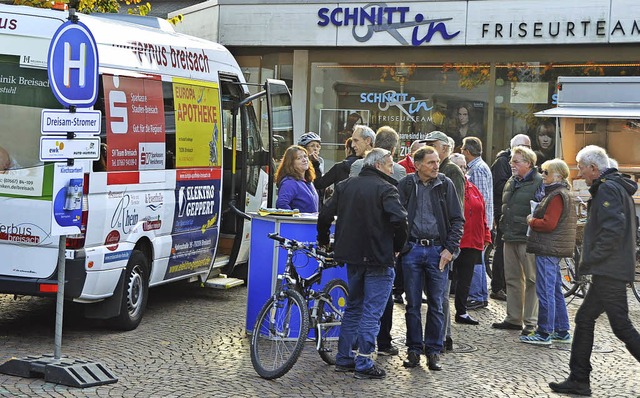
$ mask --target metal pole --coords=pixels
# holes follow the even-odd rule
[[[56,308],[54,347],[54,359],[58,361],[61,357],[62,334],[63,316],[64,295],[65,275],[65,259],[66,239],[66,235],[61,235],[59,241],[58,264],[58,286]]]

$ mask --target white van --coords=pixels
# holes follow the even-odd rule
[[[286,108],[292,121],[290,92],[282,81],[268,81],[265,85],[267,103],[262,132],[252,105],[260,95],[250,96],[241,71],[231,54],[221,45],[174,32],[166,21],[150,19],[160,27],[151,27],[115,20],[108,15],[80,16],[80,21],[88,27],[98,43],[99,65],[99,94],[94,109],[102,111],[101,158],[97,161],[77,160],[70,166],[40,162],[41,109],[61,108],[50,89],[46,71],[49,40],[68,16],[66,12],[0,4],[0,293],[47,296],[56,294],[59,236],[52,236],[52,212],[65,200],[79,200],[81,204],[71,216],[81,220],[81,234],[66,235],[65,298],[86,304],[86,317],[109,319],[112,326],[126,330],[137,328],[144,312],[149,287],[184,279],[201,283],[223,271],[230,274],[248,259],[250,225],[241,214],[271,203],[273,184],[270,150],[272,137],[271,107],[277,107],[280,120]],[[76,191],[71,199],[54,194],[53,183],[54,166],[71,172],[81,167],[83,178],[74,182]]]

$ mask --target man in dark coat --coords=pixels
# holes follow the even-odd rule
[[[334,194],[319,214],[318,221],[318,244],[325,245],[329,243],[329,229],[336,215],[335,254],[336,261],[347,263],[349,295],[341,326],[336,361],[336,371],[355,371],[354,377],[361,379],[382,379],[387,374],[374,363],[372,356],[375,350],[376,340],[380,327],[380,319],[390,295],[395,274],[394,267],[395,253],[401,250],[407,238],[407,214],[400,202],[394,179],[390,177],[393,166],[391,152],[380,148],[374,148],[365,156],[363,169],[357,177],[351,177],[337,184]],[[357,347],[354,355],[353,347]]]
[[[575,315],[575,328],[570,360],[570,374],[566,381],[549,383],[550,388],[555,392],[591,396],[590,381],[591,366],[590,360],[594,338],[595,321],[604,311],[615,335],[624,342],[629,352],[640,362],[640,335],[629,319],[627,296],[627,283],[634,281],[637,222],[633,197],[638,187],[637,183],[621,174],[614,168],[609,168],[609,159],[604,149],[590,144],[578,152],[576,159],[578,163],[579,174],[590,187],[591,198],[588,203],[588,213],[584,231],[583,246],[579,267],[580,274],[592,275],[592,283],[583,302]]]

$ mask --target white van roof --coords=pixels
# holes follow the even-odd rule
[[[110,69],[127,69],[143,73],[162,74],[201,80],[217,80],[209,75],[218,70],[232,72],[242,78],[242,74],[234,58],[225,47],[217,43],[176,32],[164,25],[160,28],[130,22],[141,18],[132,18],[128,21],[103,15],[92,15],[78,14],[79,20],[89,28],[98,44],[100,67]],[[38,67],[46,67],[49,42],[58,27],[67,20],[68,12],[35,8],[31,7],[0,4],[0,53],[20,56],[20,64]],[[148,17],[151,25],[161,26],[155,17]],[[211,67],[211,63],[216,63],[216,68]],[[20,36],[24,40],[15,40]]]

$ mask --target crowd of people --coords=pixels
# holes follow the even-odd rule
[[[335,221],[334,254],[337,261],[347,264],[349,295],[343,318],[335,371],[352,372],[358,379],[380,379],[387,373],[376,364],[373,355],[399,355],[390,335],[394,302],[405,304],[406,344],[405,368],[418,367],[424,354],[429,370],[441,371],[440,355],[453,348],[449,302],[454,294],[455,323],[474,326],[481,323],[467,311],[487,307],[489,298],[506,301],[506,317],[491,324],[492,328],[519,331],[522,344],[572,343],[569,378],[548,384],[556,392],[590,395],[590,357],[596,317],[606,312],[613,330],[634,357],[640,362],[640,336],[629,319],[625,285],[634,278],[637,221],[632,196],[638,188],[634,181],[618,171],[604,149],[590,144],[577,154],[578,174],[591,188],[579,268],[582,274],[593,275],[593,284],[576,315],[573,336],[562,289],[559,260],[574,255],[577,221],[575,202],[571,192],[569,166],[561,159],[550,156],[540,163],[527,134],[512,137],[509,148],[499,153],[490,167],[482,158],[482,139],[468,134],[461,138],[460,153],[452,153],[458,143],[441,131],[432,131],[424,139],[413,141],[408,155],[397,164],[393,160],[399,134],[386,125],[375,131],[365,125],[355,125],[345,144],[345,158],[323,175],[319,160],[320,137],[313,133],[304,134],[300,142],[287,150],[275,176],[279,189],[277,205],[318,213],[318,244],[329,245],[329,227]],[[542,150],[550,133],[542,124],[536,144]],[[318,191],[333,187],[332,196],[321,206]],[[489,248],[493,248],[493,264],[488,268]],[[426,319],[422,320],[422,304],[427,303]],[[491,294],[488,287],[487,273],[491,276]]]

